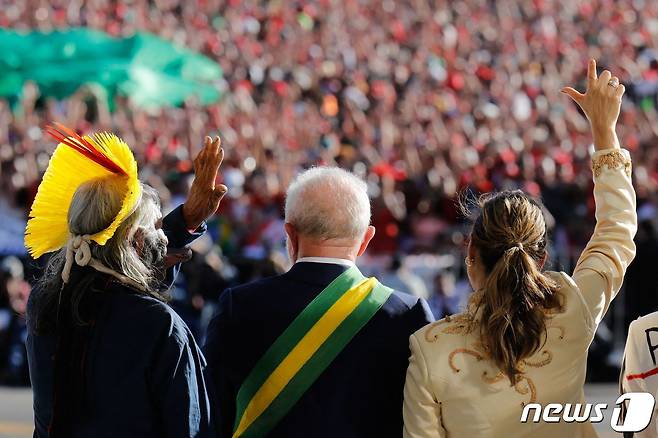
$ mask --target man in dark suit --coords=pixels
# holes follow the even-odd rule
[[[421,299],[390,289],[372,315],[315,377],[309,380],[287,409],[270,422],[270,427],[241,433],[238,423],[250,424],[249,416],[240,405],[238,393],[254,393],[258,386],[252,379],[263,368],[275,369],[277,364],[266,363],[273,346],[303,313],[327,290],[350,271],[360,276],[353,263],[365,250],[375,231],[370,224],[370,206],[365,183],[350,173],[337,168],[314,168],[301,174],[288,189],[286,201],[286,228],[288,252],[295,265],[285,274],[226,290],[220,298],[218,311],[210,325],[205,351],[219,436],[326,437],[400,437],[403,428],[402,411],[403,390],[409,354],[408,339],[412,333],[433,320],[427,304]],[[252,416],[256,424],[288,396],[285,391],[299,384],[293,379],[280,385],[287,384],[281,392],[270,397],[271,405],[261,403],[265,414]],[[282,362],[283,374],[292,368],[288,362]],[[272,383],[270,378],[263,386]]]

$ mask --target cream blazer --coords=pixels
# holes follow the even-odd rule
[[[634,236],[637,228],[636,199],[631,180],[630,154],[624,149],[606,149],[592,155],[597,222],[593,235],[579,259],[572,277],[563,272],[548,272],[557,283],[563,298],[563,312],[548,315],[546,344],[536,353],[522,362],[523,377],[513,387],[482,350],[477,330],[469,331],[466,314],[461,314],[435,322],[419,330],[410,337],[411,356],[406,378],[403,412],[405,437],[507,438],[512,437],[552,438],[589,437],[597,435],[590,423],[573,423],[519,422],[526,403],[583,403],[587,353],[597,327],[622,284],[625,271],[635,254]]]

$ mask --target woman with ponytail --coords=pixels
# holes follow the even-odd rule
[[[630,154],[621,148],[615,132],[624,86],[606,70],[597,77],[595,60],[591,60],[588,67],[587,92],[582,94],[571,88],[563,89],[581,108],[590,122],[595,150],[592,160],[597,225],[572,274],[543,271],[547,256],[547,227],[540,203],[520,191],[508,191],[481,196],[471,234],[465,264],[474,293],[465,312],[424,327],[410,337],[411,357],[406,379],[404,407],[404,437],[569,437],[597,436],[588,417],[595,414],[585,405],[583,389],[588,349],[598,325],[621,286],[625,272],[635,253],[634,237],[637,226],[634,191],[632,186]],[[552,422],[545,421],[543,407],[556,402],[562,407],[551,412]],[[573,421],[574,416],[582,417],[584,422]]]

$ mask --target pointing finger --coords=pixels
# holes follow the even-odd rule
[[[595,59],[590,59],[588,65],[588,71],[587,75],[588,81],[588,89],[595,84],[596,80],[597,80],[596,63]]]

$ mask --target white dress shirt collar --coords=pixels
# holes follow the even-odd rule
[[[302,257],[295,262],[298,263],[303,262],[318,263],[335,264],[350,267],[355,266],[355,264],[352,260],[336,258],[322,257]]]

